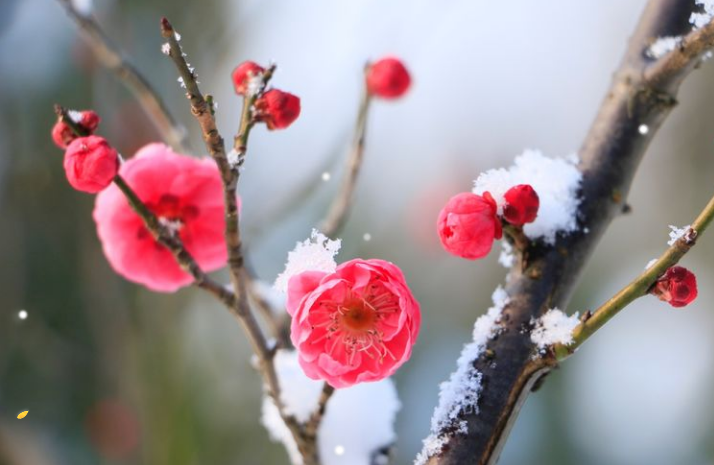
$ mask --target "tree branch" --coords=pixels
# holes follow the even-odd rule
[[[656,281],[667,269],[677,264],[681,259],[694,245],[714,219],[714,196],[684,235],[676,241],[653,264],[599,308],[593,312],[591,316],[576,327],[573,332],[573,343],[567,346],[561,344],[554,347],[554,354],[558,360],[563,360],[569,356],[599,329],[624,308],[638,298],[645,296]]]
[[[532,361],[533,347],[529,335],[522,331],[533,318],[537,318],[550,308],[566,306],[579,274],[590,254],[612,220],[623,211],[626,197],[639,162],[653,136],[675,104],[675,96],[680,84],[712,43],[708,26],[701,32],[688,38],[684,49],[663,57],[670,65],[653,64],[644,54],[645,47],[656,37],[679,35],[689,28],[688,19],[695,4],[678,0],[652,0],[647,6],[609,91],[579,153],[583,178],[581,189],[582,202],[579,213],[580,231],[564,237],[560,235],[553,246],[533,242],[527,248],[528,264],[516,263],[510,272],[506,288],[510,301],[503,312],[502,321],[503,331],[489,343],[486,352],[490,355],[472,361],[473,365],[483,376],[478,412],[461,412],[460,416],[467,424],[467,434],[450,433],[441,452],[430,458],[428,464],[495,464],[520,408],[535,384],[557,364],[551,356]],[[641,124],[650,128],[645,136],[639,132]]]
[[[364,154],[366,126],[371,97],[367,89],[365,81],[360,102],[351,152],[346,161],[346,168],[344,178],[339,191],[328,210],[327,214],[320,227],[321,231],[327,236],[332,238],[339,233],[347,220]]]
[[[266,392],[273,400],[280,413],[283,420],[290,431],[303,458],[304,465],[319,465],[319,458],[316,438],[307,436],[305,428],[294,416],[286,414],[285,406],[281,396],[281,390],[274,363],[275,346],[269,345],[250,308],[248,297],[253,282],[248,270],[245,266],[240,233],[236,190],[240,174],[240,161],[245,154],[248,137],[253,124],[252,105],[255,101],[255,96],[245,99],[239,132],[235,139],[234,149],[239,162],[233,165],[227,156],[224,141],[217,129],[212,106],[206,100],[199,89],[194,70],[187,63],[179,42],[180,38],[167,18],[161,18],[161,32],[169,47],[169,55],[180,73],[181,81],[187,90],[186,97],[190,100],[192,113],[199,122],[208,151],[217,163],[222,179],[224,191],[226,230],[225,237],[229,255],[228,264],[236,299],[235,304],[229,308],[242,325],[258,358],[259,368],[264,380]],[[265,72],[260,92],[264,90],[275,67],[271,67]]]
[[[182,153],[188,153],[186,130],[175,120],[158,94],[151,86],[148,81],[112,42],[92,15],[84,15],[76,10],[71,0],[58,0],[82,33],[87,43],[100,63],[115,74],[120,81],[134,94],[164,139],[176,150]]]

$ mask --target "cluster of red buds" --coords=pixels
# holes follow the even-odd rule
[[[232,81],[236,94],[249,98],[255,96],[255,117],[257,121],[264,122],[269,130],[288,128],[299,116],[301,109],[300,98],[290,93],[277,89],[271,89],[263,92],[265,68],[252,61],[245,61],[236,67],[232,73]]]
[[[58,120],[52,129],[52,139],[58,147],[65,150],[64,162],[63,164],[66,176],[71,186],[80,191],[90,193],[98,193],[111,184],[119,169],[119,156],[116,150],[102,137],[93,135],[98,127],[100,120],[99,116],[92,110],[86,110],[81,112],[70,111],[58,116]],[[69,117],[77,128],[72,128],[64,119]],[[82,137],[79,133],[84,133]]]
[[[440,212],[437,223],[437,229],[442,244],[445,250],[456,256],[472,260],[482,258],[490,252],[494,241],[502,237],[502,221],[519,228],[536,220],[539,207],[539,198],[533,187],[525,183],[511,188],[505,193],[501,216],[499,216],[496,202],[489,192],[484,192],[483,196],[468,192],[459,194],[451,198]]]

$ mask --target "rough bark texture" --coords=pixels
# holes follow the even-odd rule
[[[483,356],[473,362],[484,378],[478,414],[463,414],[468,423],[468,434],[452,436],[442,452],[428,460],[430,464],[495,464],[505,441],[522,404],[536,382],[557,364],[552,356],[532,361],[533,348],[527,329],[529,321],[540,316],[550,307],[565,307],[579,275],[588,257],[612,220],[626,208],[625,200],[638,165],[650,141],[676,102],[675,95],[683,79],[694,67],[702,53],[712,42],[711,24],[696,32],[697,40],[685,40],[681,48],[674,52],[666,65],[667,56],[656,64],[644,55],[645,48],[658,37],[685,34],[692,28],[687,22],[694,7],[694,1],[678,0],[652,0],[646,8],[610,89],[579,152],[583,177],[580,217],[581,232],[559,238],[554,246],[531,244],[527,251],[528,260],[524,268],[518,262],[510,273],[506,289],[512,300],[504,311],[503,323],[506,330],[490,342],[487,361]],[[640,134],[639,128],[644,123],[649,129],[646,135]]]

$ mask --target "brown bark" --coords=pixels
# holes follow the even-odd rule
[[[529,335],[522,330],[532,318],[537,318],[550,308],[565,306],[587,259],[612,220],[626,208],[625,200],[638,165],[655,133],[676,103],[675,96],[680,84],[698,62],[701,56],[714,42],[714,25],[710,24],[688,35],[679,48],[656,62],[646,57],[643,51],[658,37],[686,34],[691,28],[688,21],[695,2],[677,0],[652,0],[645,9],[622,62],[579,153],[583,178],[581,195],[583,200],[579,213],[579,232],[558,239],[553,247],[534,242],[527,249],[528,264],[522,269],[522,263],[516,263],[510,273],[506,289],[511,301],[504,311],[504,332],[488,344],[489,361],[482,357],[472,362],[483,375],[483,389],[479,401],[479,413],[461,413],[468,424],[468,434],[452,435],[441,452],[430,459],[428,464],[494,464],[523,403],[535,384],[557,364],[552,355],[532,361],[533,347]],[[643,124],[649,127],[647,134],[640,134],[639,127]]]

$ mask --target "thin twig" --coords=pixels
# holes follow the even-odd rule
[[[182,153],[188,153],[186,130],[175,120],[157,92],[151,86],[148,81],[120,50],[115,46],[96,20],[93,15],[85,15],[76,10],[71,0],[58,0],[76,24],[96,57],[105,67],[113,72],[117,77],[136,97],[164,139],[176,150]]]
[[[156,241],[166,247],[174,256],[179,265],[194,278],[194,285],[207,291],[227,306],[231,307],[235,305],[235,297],[233,293],[207,276],[184,246],[178,235],[169,231],[148,208],[119,174],[113,179],[115,183],[125,196],[130,206],[141,218],[144,224]]]
[[[72,119],[69,115],[69,111],[65,108],[59,105],[60,104],[55,104],[54,109],[56,115],[72,130],[74,134],[80,137],[89,136],[89,131],[84,127],[77,122]]]
[[[714,46],[714,20],[700,28],[692,31],[684,37],[677,47],[656,61],[649,65],[645,71],[644,79],[654,85],[661,81],[669,80],[674,76],[680,75],[684,71],[697,65],[700,61],[703,55]]]
[[[264,320],[268,326],[271,333],[278,343],[280,347],[285,348],[290,347],[289,326],[289,318],[287,313],[284,309],[277,311],[265,297],[262,292],[258,289],[258,285],[256,281],[252,279],[248,283],[248,292],[250,299],[261,314]],[[284,314],[284,318],[280,316]]]
[[[223,181],[226,225],[225,236],[229,254],[229,269],[236,298],[235,304],[229,308],[243,327],[258,358],[259,369],[263,377],[267,393],[273,400],[280,413],[283,420],[290,431],[303,458],[304,465],[315,465],[319,463],[316,441],[305,436],[304,429],[294,416],[285,413],[286,409],[281,396],[281,390],[274,363],[275,348],[269,345],[249,305],[248,296],[250,286],[252,282],[247,269],[244,264],[240,234],[236,189],[240,171],[232,167],[227,158],[224,141],[217,129],[212,107],[200,91],[194,70],[186,62],[185,55],[179,43],[179,37],[168,19],[161,18],[161,33],[169,45],[169,55],[179,72],[181,80],[187,91],[185,96],[190,100],[192,114],[199,122],[208,151],[217,163]],[[236,144],[245,154],[245,145],[250,131],[252,118],[251,108],[244,105],[243,116],[241,122],[241,132],[236,138]],[[264,76],[264,86],[268,82]]]
[[[340,232],[346,221],[350,210],[364,154],[366,126],[371,97],[367,89],[365,81],[360,102],[351,152],[347,159],[345,175],[339,191],[328,210],[327,214],[320,227],[321,231],[328,237],[333,237]]]
[[[305,425],[305,431],[308,436],[313,437],[317,437],[318,430],[326,410],[328,402],[336,389],[325,382],[318,401],[318,405]]]
[[[669,268],[675,265],[695,244],[714,218],[714,196],[712,198],[685,234],[671,245],[653,264],[626,286],[592,313],[590,317],[575,328],[573,332],[573,343],[567,346],[560,344],[554,347],[555,356],[560,360],[567,358],[599,329],[623,309],[638,298],[647,295],[649,290],[658,278]]]

